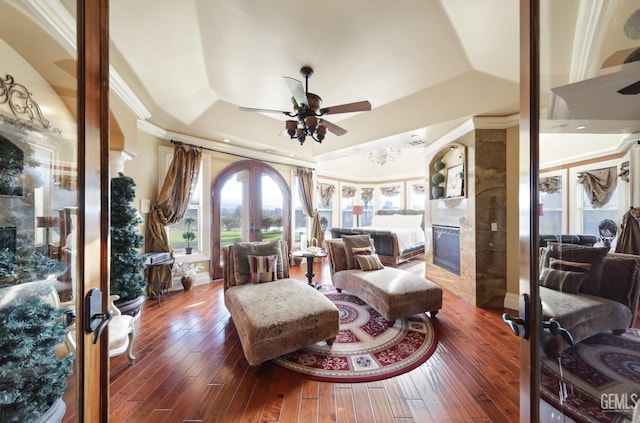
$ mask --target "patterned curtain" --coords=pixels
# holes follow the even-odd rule
[[[298,183],[301,202],[306,215],[312,218],[311,236],[316,239],[318,245],[323,245],[324,238],[323,237],[323,232],[319,221],[317,208],[314,205],[314,194],[313,171],[309,169],[298,167],[296,169],[296,173],[299,179],[299,183]]]
[[[396,196],[400,194],[402,189],[400,185],[394,185],[396,186],[385,187],[381,187],[381,193],[386,196],[391,197],[392,197]]]
[[[335,185],[331,184],[319,183],[318,185],[319,189],[319,193],[322,205],[324,208],[328,208],[330,206],[330,202],[335,191]]]
[[[345,198],[352,198],[354,197],[356,192],[356,188],[355,187],[347,186],[343,186],[342,189],[342,197]]]
[[[629,167],[630,165],[629,161],[624,161],[620,166],[620,172],[618,175],[622,181],[626,182],[630,182],[629,175]]]
[[[374,188],[361,188],[361,200],[366,203],[367,203],[372,200]]]
[[[551,177],[540,178],[539,191],[544,193],[553,194],[561,191],[561,176],[553,176]]]
[[[617,168],[615,167],[593,170],[586,172],[580,172],[578,175],[578,183],[582,184],[587,194],[591,200],[592,207],[597,208],[601,207],[609,202],[617,186]]]
[[[425,184],[413,184],[412,187],[414,193],[419,194],[424,194],[426,190],[425,189]]]

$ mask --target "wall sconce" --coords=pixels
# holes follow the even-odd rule
[[[356,215],[356,227],[359,227],[359,216],[363,214],[364,210],[364,209],[363,205],[356,205],[352,206],[352,213],[355,217]]]

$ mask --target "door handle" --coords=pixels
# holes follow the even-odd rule
[[[542,322],[542,326],[543,330],[548,329],[551,334],[556,335],[560,335],[565,341],[569,345],[573,345],[574,341],[572,336],[568,330],[562,327],[560,323],[553,318],[549,318],[551,319]]]
[[[110,309],[105,312],[102,311],[102,293],[100,289],[96,288],[90,289],[85,298],[85,330],[90,333],[94,333],[92,340],[93,344],[96,344],[101,335],[113,316],[113,312]]]
[[[530,303],[529,294],[523,294],[524,302],[524,317],[513,317],[506,313],[503,313],[502,318],[503,322],[508,325],[516,336],[521,336],[525,339],[529,339],[529,315]]]

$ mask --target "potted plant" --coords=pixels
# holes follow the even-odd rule
[[[147,282],[141,273],[144,268],[144,258],[138,250],[143,247],[143,237],[139,232],[137,228],[142,221],[136,209],[130,205],[135,196],[135,184],[132,178],[119,174],[120,175],[111,179],[111,257],[110,290],[111,295],[119,295],[116,305],[124,314],[136,316],[140,310],[143,299],[146,294],[145,289]]]
[[[2,397],[0,403],[0,421],[9,423],[36,422],[60,422],[67,408],[62,399],[74,361],[74,354],[56,353],[57,348],[63,343],[67,330],[65,316],[66,310],[54,307],[35,295],[26,299],[15,301],[0,309],[0,386]]]
[[[182,234],[183,239],[187,241],[187,245],[185,249],[187,255],[191,254],[193,249],[190,245],[190,242],[195,240],[196,236],[196,234],[192,231],[190,229],[191,224],[194,222],[194,218],[187,218],[186,217],[185,222],[187,226],[187,230]]]
[[[432,199],[438,199],[443,197],[444,193],[444,189],[441,184],[444,182],[445,178],[441,171],[445,168],[445,164],[441,161],[436,161],[434,164],[434,168],[436,172],[431,176],[431,181],[434,185],[431,190],[432,192]]]
[[[197,264],[186,262],[179,262],[174,265],[173,269],[173,273],[181,277],[181,282],[185,291],[187,291],[191,289],[193,282],[193,278],[203,266],[201,264]]]

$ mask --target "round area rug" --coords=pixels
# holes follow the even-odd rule
[[[559,360],[554,360],[546,357],[541,360],[541,394],[542,398],[577,422],[612,423],[630,422],[636,405],[640,400],[640,329],[628,329],[625,334],[618,336],[608,333],[600,333],[577,344],[563,351]]]
[[[394,326],[389,328],[384,318],[380,314],[357,297],[347,293],[332,292],[325,294],[340,310],[340,331],[333,345],[329,346],[323,341],[272,360],[276,364],[315,380],[347,383],[379,380],[395,376],[416,368],[427,360],[436,349],[437,339],[434,328],[425,313],[402,319],[397,319]]]

